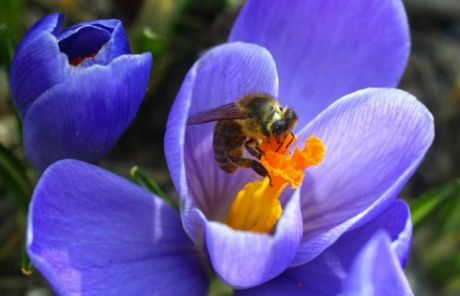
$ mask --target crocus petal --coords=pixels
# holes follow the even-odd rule
[[[47,169],[36,187],[30,209],[27,242],[28,252],[34,265],[47,279],[58,294],[63,295],[157,295],[205,295],[208,284],[207,276],[202,266],[202,259],[183,230],[178,213],[167,205],[157,197],[128,181],[97,167],[76,160],[63,160],[54,164]]]
[[[69,75],[67,65],[67,57],[60,52],[54,33],[60,30],[63,18],[62,14],[52,14],[41,19],[31,28],[17,49],[13,61],[11,71],[11,87],[15,105],[22,117],[24,118],[30,105],[46,90],[65,79]]]
[[[195,210],[196,216],[195,223],[197,225],[201,223],[201,228],[204,229],[204,238],[211,262],[214,269],[221,279],[229,285],[235,288],[246,288],[255,286],[263,283],[275,277],[285,270],[290,264],[296,253],[302,234],[302,229],[301,216],[299,206],[299,191],[297,190],[285,208],[282,216],[278,223],[274,234],[248,232],[244,231],[236,231],[230,228],[223,223],[208,221],[201,212]]]
[[[418,166],[432,142],[434,135],[433,118],[427,109],[411,95],[403,91],[392,89],[366,89],[349,95],[337,101],[322,113],[303,130],[299,136],[300,143],[310,135],[316,135],[324,141],[327,150],[325,159],[319,166],[309,169],[302,187],[301,198],[304,234],[295,265],[303,264],[316,256],[335,241],[340,235],[359,221],[363,223],[377,214],[393,200]]]
[[[187,199],[193,200],[194,205],[200,208],[209,220],[223,219],[223,214],[227,213],[230,203],[244,183],[244,178],[253,175],[249,170],[240,170],[234,174],[228,174],[217,166],[212,149],[212,136],[214,123],[190,126],[186,126],[187,119],[190,115],[236,101],[247,93],[262,92],[277,96],[278,83],[275,65],[268,51],[256,45],[240,43],[225,44],[212,49],[196,62],[188,74],[170,112],[165,139],[165,152],[168,165],[173,181],[183,201]]]
[[[273,0],[268,3],[264,0],[249,0],[238,17],[230,36],[230,41],[243,41],[258,44],[268,49],[275,59],[280,79],[280,100],[302,113],[299,119],[301,127],[337,99],[356,90],[368,87],[392,87],[397,85],[407,62],[410,48],[409,32],[406,14],[401,0],[362,0],[346,1],[324,0],[320,1],[304,0],[291,0],[287,6],[284,0]]]
[[[359,251],[368,246],[371,239],[384,230],[390,239],[391,252],[394,252],[396,259],[388,262],[383,262],[372,266],[373,270],[385,269],[389,263],[401,266],[401,262],[406,260],[410,245],[412,232],[412,224],[408,206],[402,201],[394,201],[385,211],[365,225],[346,233],[334,244],[312,261],[298,267],[289,269],[275,279],[261,286],[248,290],[238,291],[237,295],[251,296],[256,295],[337,295],[341,293],[348,282],[356,280],[354,270],[356,264],[362,264]],[[365,293],[355,295],[369,295]],[[371,260],[368,264],[375,262]]]
[[[87,66],[94,64],[99,64],[106,65],[118,56],[130,53],[129,42],[121,21],[114,19],[97,20],[78,23],[66,29],[58,35],[59,44],[62,51],[67,53],[70,59],[76,56],[83,57],[91,53],[97,53],[97,55],[83,64]],[[92,40],[88,43],[86,40]]]
[[[145,93],[150,72],[151,58],[150,53],[140,55],[125,55],[118,58],[106,66],[95,65],[91,67],[82,69],[64,82],[56,85],[38,98],[30,108],[25,119],[24,128],[24,140],[27,154],[32,163],[39,169],[44,169],[48,165],[59,159],[72,158],[93,162],[98,161],[115,143],[134,117]]]
[[[396,200],[386,209],[379,215],[370,221],[353,230],[347,232],[333,245],[324,252],[334,253],[335,257],[339,258],[345,270],[348,270],[352,263],[352,260],[355,256],[357,251],[361,249],[378,231],[383,230],[391,237],[391,246],[395,253],[402,267],[406,265],[412,239],[412,222],[408,205],[402,200]]]
[[[343,295],[363,295],[382,296],[386,295],[403,296],[413,295],[412,291],[406,277],[405,277],[397,258],[390,246],[390,241],[388,237],[385,233],[379,233],[369,242],[361,252],[353,265],[349,278],[346,283]]]

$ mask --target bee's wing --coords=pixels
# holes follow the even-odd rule
[[[193,125],[206,123],[214,121],[225,120],[243,119],[247,117],[247,116],[235,103],[231,103],[219,107],[196,113],[188,118],[187,125]]]

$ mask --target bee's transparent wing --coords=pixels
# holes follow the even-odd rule
[[[193,125],[206,123],[215,121],[226,120],[243,119],[247,117],[247,116],[235,103],[231,103],[215,108],[211,109],[201,112],[199,112],[189,117],[187,121],[187,125]]]

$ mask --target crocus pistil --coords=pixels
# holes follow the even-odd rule
[[[92,53],[94,54],[90,54],[83,57],[75,57],[73,58],[69,61],[70,65],[74,66],[78,66],[81,63],[86,60],[94,57],[95,55],[96,57],[96,53]]]
[[[317,165],[324,159],[325,153],[325,145],[318,137],[312,136],[307,139],[303,150],[296,147],[292,155],[289,151],[289,147],[295,140],[294,136],[290,135],[281,146],[274,144],[275,142],[265,142],[260,146],[264,153],[261,159],[262,163],[269,173],[269,177],[264,178],[262,181],[258,180],[253,181],[245,185],[237,194],[230,209],[226,224],[235,229],[240,230],[256,232],[271,232],[281,216],[283,211],[279,198],[289,183],[293,189],[297,188],[302,182],[305,174],[304,172],[308,167]]]

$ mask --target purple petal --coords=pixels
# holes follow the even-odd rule
[[[379,215],[369,222],[344,234],[339,240],[326,251],[334,253],[336,257],[339,257],[345,269],[348,270],[357,251],[361,249],[374,234],[383,229],[391,237],[391,246],[395,253],[401,265],[405,267],[409,253],[412,240],[412,222],[408,205],[402,200],[396,200],[386,209]]]
[[[394,199],[418,166],[433,141],[434,133],[433,118],[427,109],[411,95],[400,90],[388,89],[368,89],[356,92],[337,101],[300,132],[299,143],[303,142],[307,136],[316,135],[324,141],[327,150],[325,160],[319,166],[309,169],[301,189],[301,200],[304,229],[304,234],[295,265],[303,264],[319,254],[336,240],[344,232],[358,222],[361,224],[375,216]]]
[[[274,0],[268,3],[263,0],[249,0],[240,14],[230,36],[230,41],[242,41],[258,44],[268,49],[275,59],[280,79],[280,100],[289,105],[302,114],[300,118],[300,126],[304,125],[337,99],[356,90],[368,87],[392,87],[397,85],[405,67],[409,56],[410,42],[407,17],[401,0],[359,0],[338,2],[334,0],[313,1],[299,0],[288,1]]]
[[[52,14],[41,19],[30,29],[17,49],[13,61],[11,71],[11,87],[15,105],[22,117],[24,118],[31,104],[46,90],[65,79],[70,74],[67,65],[67,57],[60,52],[54,33],[60,29],[63,18],[63,14]]]
[[[354,230],[347,232],[334,244],[313,260],[301,266],[289,269],[275,279],[259,287],[253,289],[242,291],[238,291],[237,295],[339,295],[343,290],[343,286],[347,284],[354,276],[352,268],[356,263],[359,253],[375,235],[381,232],[386,232],[391,240],[391,248],[395,255],[397,264],[401,265],[400,261],[405,261],[410,246],[412,231],[412,224],[409,209],[406,203],[400,200],[392,203],[384,212],[368,223]],[[386,267],[381,265],[374,266],[375,270]],[[367,294],[357,294],[360,295],[369,295]]]
[[[170,294],[205,295],[208,285],[208,281],[206,273],[202,266],[202,259],[183,230],[178,213],[155,196],[130,182],[106,171],[80,161],[64,160],[49,167],[44,174],[36,187],[30,209],[27,242],[28,252],[35,266],[45,277],[59,295],[101,295],[117,295]]]
[[[263,283],[275,277],[285,270],[290,264],[295,255],[301,238],[302,232],[301,214],[299,208],[299,191],[296,191],[290,201],[284,209],[283,214],[278,223],[274,234],[257,233],[242,231],[236,231],[230,228],[223,223],[208,221],[200,211],[195,210],[195,225],[201,224],[202,229],[204,229],[204,238],[211,262],[214,269],[221,279],[229,285],[235,288],[246,288],[255,286]]]
[[[395,254],[391,248],[390,244],[390,240],[385,233],[378,233],[365,247],[360,253],[353,265],[349,277],[346,282],[343,295],[372,295],[377,296],[392,295],[396,296],[413,295],[413,293]]]
[[[61,50],[66,53],[70,60],[75,57],[84,57],[92,54],[96,54],[95,58],[89,59],[81,64],[84,66],[89,66],[95,64],[105,65],[109,63],[118,56],[131,53],[126,33],[121,22],[115,19],[108,20],[97,20],[78,23],[68,28],[58,35],[59,43]]]
[[[145,93],[149,77],[151,65],[151,55],[146,53],[141,55],[127,55],[119,57],[107,66],[95,66],[81,69],[64,82],[57,85],[40,96],[30,108],[25,119],[24,130],[24,140],[27,154],[32,163],[38,168],[43,170],[47,166],[58,159],[73,158],[93,162],[97,161],[110,150],[134,117]]]
[[[165,151],[169,169],[174,183],[183,200],[190,199],[196,207],[200,208],[208,219],[215,220],[223,220],[231,202],[243,185],[253,173],[248,170],[240,170],[234,174],[229,174],[223,171],[217,166],[212,149],[212,138],[214,123],[186,127],[187,118],[195,113],[236,101],[242,96],[248,93],[263,92],[276,96],[278,83],[275,65],[268,51],[256,45],[240,43],[229,43],[212,49],[196,62],[188,74],[170,112],[165,139]],[[186,230],[190,233],[194,230],[186,226]]]

